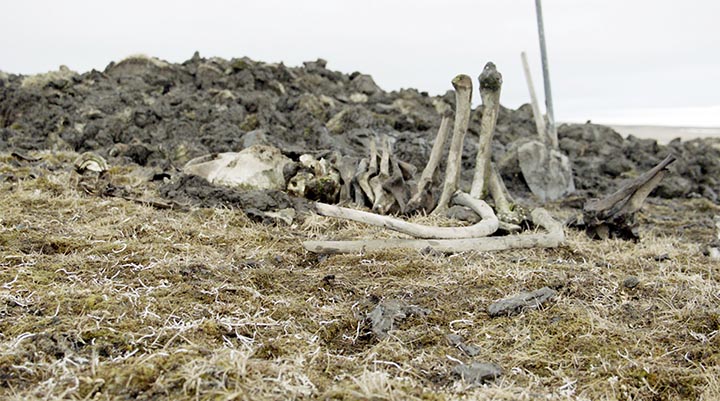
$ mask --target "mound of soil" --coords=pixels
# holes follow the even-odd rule
[[[242,59],[203,58],[196,53],[190,60],[177,65],[149,57],[133,57],[108,65],[105,70],[78,74],[62,66],[59,71],[32,76],[0,73],[0,151],[20,151],[50,149],[98,152],[114,163],[134,163],[168,171],[199,155],[216,152],[235,151],[257,143],[273,144],[294,160],[302,153],[319,154],[328,150],[338,150],[346,156],[365,156],[369,139],[385,133],[389,136],[400,159],[421,167],[425,166],[440,120],[440,111],[455,104],[452,90],[436,98],[413,89],[387,92],[378,87],[370,76],[357,72],[346,74],[328,69],[324,60],[304,63],[301,68]],[[672,151],[680,160],[671,168],[676,174],[669,175],[655,192],[665,198],[702,196],[716,202],[720,184],[720,140],[675,141],[664,147],[653,140],[624,138],[610,128],[589,123],[559,126],[560,147],[572,158],[577,189],[582,195],[597,196],[609,192],[621,179],[632,177],[651,167]],[[492,156],[499,165],[510,191],[521,197],[530,195],[511,153],[521,141],[536,137],[531,108],[525,105],[516,110],[500,108]],[[481,106],[473,112],[463,155],[463,179],[468,183],[471,179],[482,112]]]

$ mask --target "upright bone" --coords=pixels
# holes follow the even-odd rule
[[[353,188],[355,204],[358,206],[364,206],[366,197],[365,190],[361,184],[360,180],[366,172],[367,174],[369,161],[367,158],[362,158],[359,162],[356,168],[355,174],[352,180],[352,188]],[[368,191],[369,189],[369,183],[368,185]]]
[[[414,211],[426,207],[431,208],[432,205],[428,206],[427,204],[432,202],[431,188],[435,173],[439,165],[444,148],[445,143],[450,131],[451,112],[447,109],[442,118],[440,126],[434,143],[431,152],[428,163],[423,171],[419,180],[418,180],[415,193],[410,200],[407,207],[408,212]]]
[[[358,184],[371,204],[374,204],[375,200],[373,189],[370,183],[370,177],[374,176],[377,172],[378,165],[377,160],[377,151],[375,139],[371,138],[369,143],[370,151],[369,161],[367,169],[363,169],[361,173],[356,176]]]
[[[379,174],[374,177],[370,178],[369,182],[374,194],[374,202],[372,208],[372,210],[385,215],[393,205],[394,201],[391,194],[387,193],[383,185],[390,177],[390,161],[391,151],[388,137],[384,136],[381,143],[382,150]]]
[[[497,70],[493,62],[488,62],[478,79],[480,88],[479,89],[483,105],[483,112],[475,169],[470,195],[479,199],[488,191],[488,184],[491,172],[490,166],[492,138],[495,127],[500,104],[499,100],[501,91],[502,81],[502,76]]]
[[[397,207],[400,213],[406,213],[407,205],[410,195],[410,188],[406,182],[399,162],[396,156],[391,151],[390,160],[391,172],[390,176],[382,185],[384,190],[390,193],[394,199],[394,203]]]
[[[472,81],[469,76],[462,74],[457,76],[452,80],[452,84],[455,89],[456,99],[456,108],[453,132],[447,164],[445,178],[441,195],[433,214],[441,214],[446,212],[453,195],[458,189],[458,183],[460,176],[464,138],[468,127],[471,107],[472,89]]]

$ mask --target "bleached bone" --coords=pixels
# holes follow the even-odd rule
[[[584,210],[592,212],[601,213],[602,218],[618,214],[628,214],[633,213],[640,209],[645,199],[660,180],[656,178],[660,173],[664,174],[666,167],[677,159],[674,155],[669,155],[656,166],[627,183],[611,195],[601,200],[594,200],[590,201],[585,205]]]
[[[499,174],[491,161],[492,140],[499,110],[502,81],[502,75],[498,72],[494,63],[488,62],[478,79],[480,94],[484,105],[474,175],[470,195],[477,198],[484,198],[489,192],[495,203],[495,209],[500,220],[510,222],[519,222],[519,217],[512,211],[511,198]]]
[[[430,191],[434,176],[440,162],[445,142],[448,136],[450,129],[451,112],[447,109],[442,118],[441,123],[432,148],[428,163],[424,169],[416,186],[416,191],[408,203],[407,209],[410,211],[418,210],[427,204],[427,199],[432,197]]]
[[[478,78],[479,84],[479,89],[483,105],[483,114],[481,124],[475,168],[470,194],[472,196],[479,199],[484,197],[484,194],[488,192],[488,183],[490,179],[491,170],[490,172],[491,149],[493,133],[495,128],[500,103],[499,101],[502,83],[502,76],[496,69],[494,63],[488,62],[485,66],[483,71]]]
[[[377,172],[377,150],[375,141],[372,137],[369,144],[370,148],[370,152],[369,163],[367,168],[368,169],[357,177],[357,181],[360,186],[372,205],[375,201],[374,193],[369,181],[371,176],[374,176]]]
[[[390,153],[391,153],[388,136],[384,136],[382,140],[382,150],[379,174],[374,177],[370,178],[369,182],[375,198],[372,208],[373,210],[382,214],[386,214],[392,206],[394,201],[390,195],[389,197],[382,184],[390,178]]]
[[[384,190],[390,193],[394,199],[394,203],[398,204],[399,211],[401,214],[405,212],[409,197],[409,188],[406,184],[404,176],[397,158],[391,154],[390,157],[390,162],[392,173],[388,179],[382,184]]]
[[[518,213],[513,211],[511,205],[512,199],[499,173],[492,163],[490,168],[491,168],[488,186],[490,192],[494,200],[496,213],[501,221],[509,223],[519,223],[520,218],[519,218]],[[513,226],[513,224],[509,224],[509,226]]]
[[[340,194],[340,203],[346,203],[351,201],[351,192],[356,167],[358,164],[357,158],[349,156],[341,156],[336,158],[334,165],[334,168],[339,172],[342,183]]]
[[[464,138],[468,127],[471,107],[472,89],[472,81],[470,77],[461,73],[452,80],[452,84],[455,89],[456,101],[456,109],[453,129],[453,133],[447,163],[445,178],[440,198],[433,214],[444,214],[447,210],[453,194],[458,190]]]
[[[350,253],[358,253],[372,251],[392,249],[403,249],[432,250],[437,252],[450,253],[473,251],[484,252],[528,248],[554,248],[564,243],[564,234],[562,225],[557,221],[544,209],[538,208],[531,213],[535,225],[546,229],[548,233],[522,234],[499,237],[453,239],[389,239],[345,241],[309,241],[303,242],[303,247],[310,252],[327,254]]]
[[[493,211],[484,201],[475,199],[464,193],[458,191],[453,198],[453,202],[460,205],[469,207],[483,219],[478,223],[472,226],[460,227],[443,227],[427,226],[408,222],[399,219],[367,212],[321,203],[316,203],[315,208],[318,214],[329,217],[340,218],[382,227],[420,238],[470,238],[487,236],[495,232],[498,227],[498,220]]]
[[[201,156],[187,162],[183,168],[183,173],[200,176],[213,184],[252,189],[268,189],[285,190],[286,183],[283,171],[285,166],[293,161],[282,154],[280,150],[272,146],[254,145],[237,152],[230,152]]]
[[[412,180],[416,175],[417,171],[417,167],[410,163],[403,161],[399,159],[395,156],[393,156],[398,164],[399,167],[404,179],[408,181]]]
[[[590,237],[604,239],[614,236],[626,239],[639,239],[636,231],[637,225],[635,214],[641,207],[647,197],[660,182],[667,172],[667,167],[676,160],[675,156],[670,154],[656,166],[623,185],[615,192],[604,199],[587,201],[583,209],[583,219],[586,225],[586,231]]]
[[[84,152],[75,160],[74,165],[75,168],[78,173],[82,174],[87,171],[98,173],[103,173],[109,169],[107,162],[104,158],[92,152]]]
[[[366,195],[363,188],[360,183],[359,179],[362,175],[368,171],[368,159],[364,158],[359,162],[355,171],[355,174],[352,180],[352,186],[354,194],[354,201],[356,205],[361,206],[365,206],[365,199]]]

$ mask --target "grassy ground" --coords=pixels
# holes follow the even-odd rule
[[[619,241],[592,242],[583,233],[567,231],[567,244],[558,249],[436,255],[404,251],[322,257],[303,251],[301,239],[368,237],[387,234],[361,225],[312,216],[292,227],[257,225],[238,211],[225,209],[164,210],[117,198],[99,198],[78,189],[78,176],[72,169],[73,154],[40,154],[44,162],[22,162],[4,153],[0,161],[0,399],[46,399],[359,399],[392,400],[492,399],[505,400],[555,399],[720,400],[720,264],[702,256],[701,245],[714,235],[709,221],[719,208],[699,200],[650,202],[643,212],[644,238],[639,244]],[[431,310],[428,316],[406,318],[388,338],[377,341],[363,317],[382,299],[396,299]],[[545,286],[557,289],[560,295],[546,308],[511,317],[489,319],[485,308],[496,299]],[[470,386],[451,374],[453,366],[473,360],[500,364],[505,374],[484,386]],[[480,348],[480,354],[472,359],[448,343],[447,335],[454,333]],[[114,167],[110,173],[117,185],[138,185],[141,181],[132,169]],[[639,286],[627,289],[622,282],[630,275],[639,278]],[[150,197],[150,188],[136,187],[139,196]]]

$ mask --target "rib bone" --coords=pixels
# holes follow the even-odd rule
[[[478,224],[465,227],[438,227],[421,225],[386,216],[322,203],[315,203],[317,213],[324,216],[345,219],[383,227],[420,238],[448,239],[469,238],[488,236],[497,230],[499,222],[492,209],[484,201],[475,199],[464,193],[458,191],[452,199],[457,204],[469,207],[479,215],[482,219]]]
[[[360,186],[367,197],[371,204],[375,202],[375,197],[371,186],[369,181],[371,176],[374,176],[377,172],[377,150],[375,141],[372,137],[369,144],[370,150],[369,164],[366,170],[357,177],[357,181]]]
[[[356,205],[361,206],[365,206],[365,196],[364,189],[360,182],[360,177],[368,171],[368,159],[364,158],[358,163],[352,182],[352,186],[354,194],[354,201]]]
[[[332,254],[343,253],[357,253],[371,251],[391,249],[399,249],[433,250],[438,252],[451,253],[471,251],[483,252],[527,248],[554,248],[564,243],[564,234],[562,226],[558,221],[554,220],[546,210],[539,208],[532,211],[532,218],[535,225],[545,228],[548,232],[539,234],[523,234],[500,237],[453,239],[439,239],[435,240],[421,239],[390,239],[346,241],[307,241],[302,244],[306,250],[316,253]]]
[[[383,188],[392,195],[394,202],[398,205],[400,214],[405,213],[409,197],[409,188],[406,184],[400,165],[396,157],[391,154],[390,159],[390,164],[392,168],[392,173],[388,179],[382,184]]]
[[[377,176],[370,178],[369,182],[374,194],[373,210],[382,214],[386,214],[394,203],[394,199],[387,193],[383,186],[383,185],[390,177],[390,153],[391,153],[388,136],[384,136],[382,143],[382,149],[380,167],[380,171]]]

